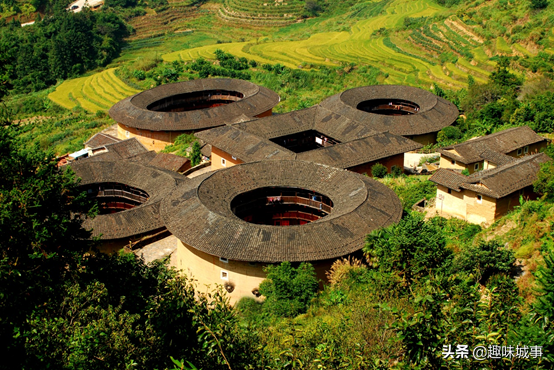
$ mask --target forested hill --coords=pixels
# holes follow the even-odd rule
[[[31,27],[22,27],[16,22],[11,22],[0,27],[0,91],[0,96],[8,90],[13,89],[19,92],[27,92],[41,90],[53,84],[58,80],[78,76],[88,70],[107,65],[113,58],[119,55],[123,38],[129,34],[127,27],[119,16],[112,12],[99,12],[85,11],[77,13],[66,12],[62,8]]]

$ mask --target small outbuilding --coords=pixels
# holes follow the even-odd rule
[[[493,134],[469,140],[459,144],[445,147],[439,150],[441,156],[440,163],[440,167],[461,170],[467,169],[471,173],[485,169],[491,169],[509,163],[514,159],[531,154],[535,154],[548,145],[548,139],[540,136],[527,126],[522,126],[504,130]]]
[[[507,163],[494,168],[475,172],[468,176],[462,174],[458,171],[450,169],[439,169],[429,180],[437,184],[436,208],[438,213],[455,216],[476,224],[490,224],[520,204],[520,197],[527,199],[536,199],[537,195],[533,191],[533,183],[536,179],[541,163],[551,160],[544,152],[511,160]]]

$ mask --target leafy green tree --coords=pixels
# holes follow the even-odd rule
[[[196,141],[193,143],[191,155],[190,158],[192,167],[193,166],[199,165],[202,159],[201,149],[200,145],[198,141]]]
[[[494,84],[503,88],[516,89],[522,85],[523,81],[518,77],[514,74],[508,71],[510,64],[510,60],[506,57],[500,57],[497,62],[496,70],[489,75],[489,81]]]
[[[384,273],[394,272],[404,279],[405,284],[410,284],[414,279],[426,276],[432,273],[449,271],[452,260],[452,252],[446,248],[446,241],[441,228],[430,222],[424,221],[423,215],[415,213],[408,213],[400,222],[383,229],[373,231],[366,238],[366,242],[363,250],[373,267]]]
[[[543,254],[544,260],[544,265],[540,266],[536,275],[536,278],[539,285],[537,290],[538,296],[533,309],[540,315],[548,318],[552,321],[554,321],[554,252],[547,252]]]
[[[0,369],[27,368],[79,368],[96,369],[133,367],[149,369],[170,367],[170,356],[185,358],[205,369],[227,369],[230,362],[237,368],[246,368],[252,361],[251,354],[257,351],[253,334],[240,327],[224,293],[219,291],[208,295],[196,292],[192,283],[167,267],[167,261],[147,265],[133,253],[109,255],[95,252],[90,232],[81,227],[83,219],[94,215],[95,206],[79,188],[79,184],[70,170],[59,168],[52,155],[34,147],[22,148],[16,139],[18,128],[10,124],[5,116],[0,125],[0,341],[5,344],[0,350],[4,360],[0,362]]]
[[[399,166],[394,165],[391,169],[391,175],[396,178],[397,177],[401,177],[399,176],[403,175],[403,168],[402,168]]]
[[[537,174],[537,178],[533,184],[534,191],[539,194],[545,196],[547,200],[551,201],[554,200],[554,161],[549,161],[541,164],[541,168]]]
[[[547,7],[549,3],[549,1],[547,0],[531,0],[530,4],[530,8],[533,9],[543,9]]]
[[[437,137],[437,141],[441,142],[450,142],[455,141],[461,139],[463,135],[461,131],[458,127],[452,126],[447,126],[438,132]]]
[[[387,167],[379,163],[377,163],[371,167],[372,176],[376,178],[383,178],[387,175],[388,171]]]
[[[487,242],[482,241],[475,246],[471,246],[463,250],[456,258],[454,264],[455,271],[462,271],[467,274],[473,274],[477,282],[486,283],[491,276],[500,273],[505,274],[509,274],[512,269],[515,262],[513,251],[505,248],[502,244],[495,240]]]
[[[315,297],[318,287],[318,280],[317,280],[314,267],[309,263],[302,263],[295,269],[290,262],[284,262],[279,265],[271,265],[265,268],[268,277],[259,285],[259,292],[267,298],[264,302],[264,308],[269,312],[278,316],[293,317],[305,312],[311,299]]]
[[[510,118],[510,123],[516,125],[527,125],[537,132],[554,132],[554,93],[549,91],[544,93],[535,95],[530,97],[526,97],[522,104],[514,111]]]

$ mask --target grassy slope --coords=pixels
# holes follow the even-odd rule
[[[430,0],[386,0],[354,1],[347,4],[331,3],[329,10],[321,16],[283,27],[263,27],[224,21],[217,15],[222,4],[211,1],[191,12],[189,16],[179,20],[179,27],[190,31],[148,39],[131,41],[111,67],[139,58],[146,53],[155,53],[162,56],[165,61],[183,60],[188,61],[200,58],[214,59],[214,50],[219,49],[262,63],[280,63],[291,68],[325,65],[331,66],[343,63],[369,64],[380,69],[387,76],[379,83],[394,84],[405,84],[428,88],[434,83],[453,89],[464,88],[470,75],[478,82],[484,82],[495,66],[494,55],[535,55],[541,48],[548,52],[554,52],[547,44],[545,48],[531,41],[534,28],[540,28],[540,14],[525,23],[526,5],[503,10],[496,9],[498,1],[467,3],[458,9],[442,8]],[[90,111],[103,110],[115,101],[109,96],[96,96],[91,79],[81,81],[71,80],[58,87],[57,95],[52,95],[54,100],[68,108],[79,105]],[[508,22],[505,18],[511,12],[518,19],[516,23],[533,30],[521,31],[527,36],[522,40],[516,40],[510,29],[497,26],[501,31],[492,31],[484,19],[501,24]],[[414,29],[403,29],[406,18],[427,20],[424,25]],[[546,37],[554,40],[553,28],[548,28]],[[174,29],[174,24],[170,22],[165,26],[167,31]],[[147,25],[150,18],[146,16],[139,21]],[[449,53],[451,57],[441,60],[445,53]],[[248,7],[249,1],[240,5]]]

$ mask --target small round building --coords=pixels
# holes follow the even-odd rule
[[[279,96],[270,90],[247,81],[235,79],[202,79],[162,85],[134,95],[115,104],[109,111],[110,116],[118,123],[118,138],[123,139],[135,137],[150,150],[161,150],[167,145],[173,143],[176,137],[184,133],[191,133],[227,124],[234,123],[271,115],[273,107],[280,101]]]
[[[364,124],[375,131],[382,132],[388,131],[393,134],[400,135],[424,145],[436,143],[438,131],[454,123],[459,115],[459,111],[454,104],[427,91],[415,87],[396,85],[379,85],[375,86],[366,86],[347,90],[339,94],[333,95],[319,104],[328,110]]]
[[[313,263],[320,279],[325,280],[325,273],[336,259],[359,251],[363,246],[365,236],[373,230],[385,227],[400,220],[402,213],[401,203],[393,191],[370,178],[349,171],[315,163],[293,160],[276,160],[242,164],[197,177],[178,186],[174,192],[163,201],[160,212],[167,229],[179,239],[174,261],[178,267],[198,280],[200,284],[224,284],[233,301],[245,296],[256,297],[258,285],[265,277],[263,266],[284,261]]]
[[[161,201],[171,193],[179,183],[183,182],[178,174],[174,175],[166,171],[128,161],[85,161],[71,164],[71,168],[80,179],[80,188],[90,196],[98,199],[99,213],[94,219],[86,219],[83,225],[84,228],[93,230],[93,236],[99,236],[102,241],[100,248],[102,252],[111,253],[143,238],[158,235],[162,237],[168,234],[159,212]]]

